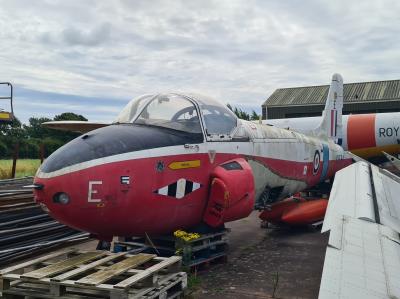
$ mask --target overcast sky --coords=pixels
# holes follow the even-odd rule
[[[111,121],[129,100],[142,94],[169,91],[193,91],[214,97],[225,103],[229,103],[247,110],[253,109],[260,113],[262,103],[276,88],[310,85],[328,84],[333,72],[342,73],[345,82],[399,79],[400,43],[400,1],[365,0],[361,1],[289,1],[237,0],[127,1],[65,1],[0,0],[0,81],[11,81],[15,87],[15,114],[25,123],[30,116],[53,116],[62,112],[70,111],[82,114],[93,121]]]

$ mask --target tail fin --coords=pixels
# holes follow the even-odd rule
[[[314,131],[317,136],[321,137],[325,137],[332,138],[337,144],[341,145],[342,141],[342,120],[343,98],[343,80],[341,74],[334,74],[332,77],[332,81],[329,90],[324,110],[323,110],[321,123]]]

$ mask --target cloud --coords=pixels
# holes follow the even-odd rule
[[[73,27],[64,29],[62,33],[62,37],[65,43],[69,45],[97,46],[98,45],[109,42],[111,31],[111,26],[109,23],[105,23],[89,31],[84,31]]]
[[[124,102],[141,94],[177,90],[199,92],[243,108],[260,111],[260,105],[277,88],[309,85],[328,84],[332,73],[341,72],[346,82],[397,79],[400,75],[395,63],[400,57],[400,41],[397,37],[400,26],[399,10],[400,2],[393,0],[374,1],[368,0],[362,2],[349,0],[329,1],[272,1],[250,0],[164,1],[126,0],[104,1],[43,1],[34,5],[26,0],[4,1],[0,15],[0,39],[0,62],[3,81],[13,81],[18,88],[52,95],[52,100],[46,99],[42,103],[57,103],[57,109],[82,101],[82,109],[87,109],[95,101],[98,108],[122,107]],[[17,112],[25,115],[45,113],[49,115],[56,111],[56,106],[50,105],[37,110],[20,105]],[[92,117],[100,120],[109,116],[96,111]],[[44,99],[42,94],[34,99]],[[16,98],[16,102],[24,100]]]
[[[31,116],[44,116],[52,119],[56,115],[65,112],[72,112],[83,115],[87,118],[93,121],[105,121],[109,122],[113,121],[121,110],[129,101],[129,99],[119,99],[95,97],[84,97],[75,95],[47,92],[43,92],[32,90],[19,86],[14,86],[14,97],[16,116],[25,123]]]

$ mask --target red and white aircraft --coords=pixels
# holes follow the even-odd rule
[[[91,131],[73,140],[52,154],[39,169],[34,180],[36,201],[56,219],[69,226],[92,233],[102,239],[109,239],[113,236],[131,236],[163,234],[179,229],[186,229],[204,223],[216,228],[224,223],[248,216],[255,206],[262,206],[279,200],[331,177],[339,170],[352,163],[351,159],[339,145],[335,144],[336,123],[332,122],[332,116],[337,113],[336,106],[325,112],[319,126],[309,135],[238,119],[227,107],[207,97],[189,94],[169,94],[146,95],[131,101],[122,111],[114,124]],[[343,97],[343,83],[340,75],[334,74],[328,96],[329,101],[340,103]]]
[[[129,103],[113,125],[68,123],[49,126],[89,132],[67,144],[54,153],[43,163],[35,178],[35,194],[37,202],[55,218],[68,225],[91,233],[104,240],[108,240],[113,236],[155,235],[193,227],[203,223],[215,228],[226,222],[246,217],[254,208],[276,201],[335,175],[322,231],[330,231],[320,289],[319,298],[400,298],[398,279],[400,275],[400,205],[398,201],[400,178],[363,160],[348,167],[358,157],[351,155],[353,159],[337,144],[341,121],[339,108],[343,99],[342,77],[334,74],[328,96],[328,102],[319,125],[306,135],[288,130],[237,119],[226,107],[210,99],[201,96],[178,94],[167,94],[143,96]]]

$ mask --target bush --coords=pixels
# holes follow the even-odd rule
[[[19,158],[27,158],[38,159],[40,152],[40,145],[44,143],[45,151],[45,158],[64,144],[80,135],[79,133],[59,131],[42,127],[43,122],[51,121],[51,119],[42,117],[41,118],[31,117],[29,120],[29,124],[23,124],[17,119],[11,124],[0,124],[0,159],[8,159],[12,158],[15,145],[18,141],[20,145]],[[54,120],[77,120],[86,121],[87,119],[81,115],[68,112],[54,117]]]
[[[44,146],[45,150],[45,157],[47,157],[52,153],[65,144],[65,142],[63,141],[50,138],[45,138],[43,141]]]
[[[1,140],[0,143],[0,159],[4,159],[8,157],[9,157],[8,148]]]
[[[29,139],[27,140],[22,140],[20,141],[19,158],[38,158],[39,156],[39,148],[38,141],[36,140]]]

